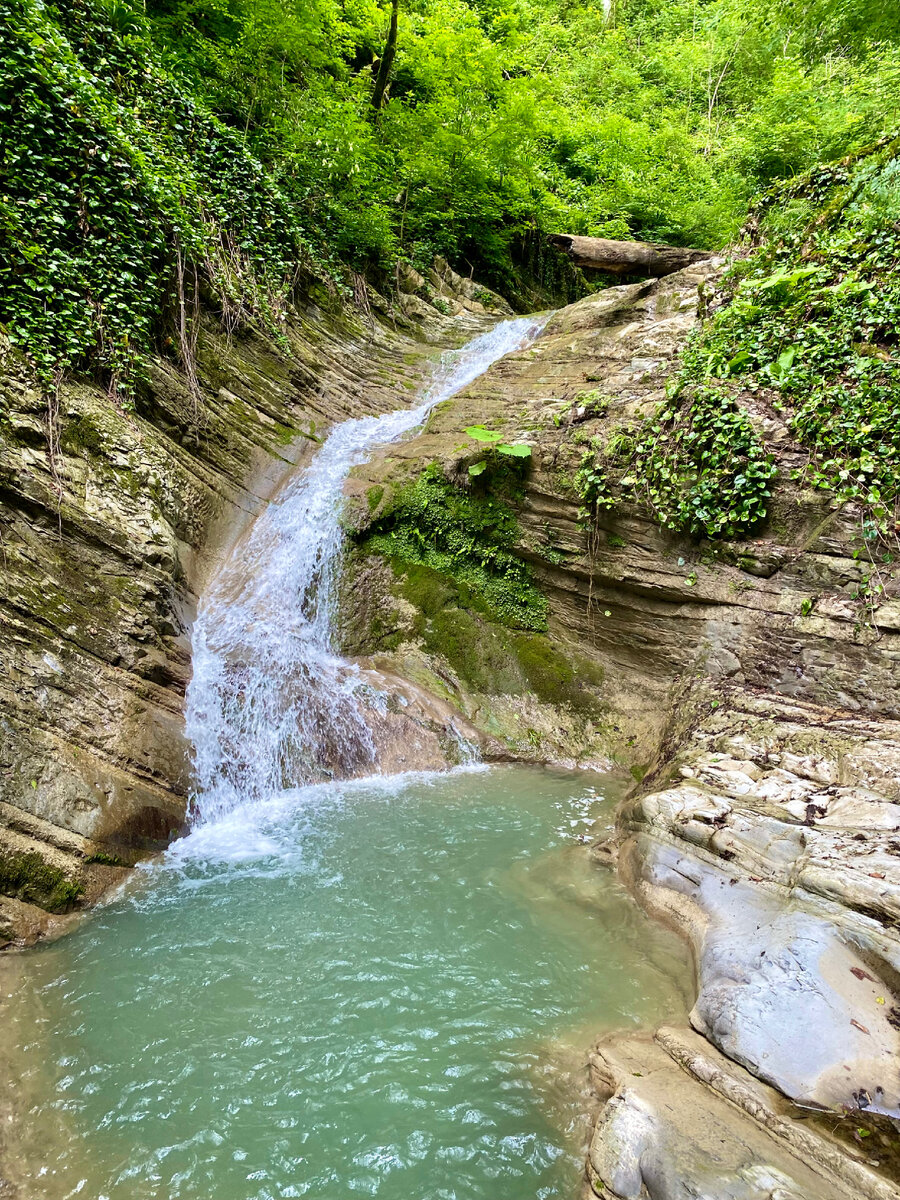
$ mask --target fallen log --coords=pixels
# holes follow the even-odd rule
[[[635,241],[621,241],[571,235],[551,235],[548,240],[550,244],[567,254],[575,266],[588,270],[603,271],[619,275],[641,275],[659,277],[675,272],[712,256],[712,251]]]

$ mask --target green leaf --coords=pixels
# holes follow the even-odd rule
[[[497,451],[506,455],[521,458],[526,458],[531,456],[532,452],[532,448],[526,444],[520,443],[514,444],[501,444],[496,446]]]
[[[486,460],[482,460],[469,465],[468,470],[468,474],[473,477],[481,475],[485,470],[487,466]]]
[[[498,442],[502,441],[502,434],[488,430],[484,427],[480,425],[476,425],[465,428],[465,433],[470,437],[479,442],[490,443]]]
[[[821,272],[821,268],[817,267],[798,268],[789,273],[781,269],[758,284],[759,290],[772,290],[780,286],[793,287],[799,283]]]

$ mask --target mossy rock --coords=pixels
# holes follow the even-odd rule
[[[463,606],[477,608],[495,622],[513,629],[544,631],[547,625],[547,601],[534,582],[528,565],[514,552],[519,537],[516,514],[506,495],[480,488],[460,488],[446,478],[439,463],[431,463],[416,479],[392,492],[388,503],[372,488],[367,496],[370,510],[380,510],[368,529],[356,536],[359,547],[370,553],[377,553],[408,568],[424,567],[453,579],[455,587],[469,589]]]
[[[102,452],[104,445],[103,434],[96,421],[87,413],[82,413],[65,422],[60,438],[60,445],[63,451],[82,457],[87,454],[96,456]]]
[[[578,712],[593,714],[599,709],[596,691],[603,684],[603,672],[599,665],[582,655],[568,655],[556,646],[548,636],[519,636],[513,639],[517,659],[532,692],[546,703],[564,706]]]
[[[36,905],[50,912],[65,912],[74,906],[82,896],[84,891],[83,885],[60,869],[49,864],[37,853],[7,853],[0,853],[0,892],[22,901]]]
[[[431,568],[393,560],[392,566],[397,577],[399,595],[421,614],[422,621],[415,624],[429,653],[445,660],[463,685],[474,692],[492,695],[523,695],[530,692],[543,702],[593,716],[599,712],[598,690],[604,681],[602,669],[589,658],[562,650],[549,635],[514,631],[493,620],[483,609],[480,596],[465,583]]]

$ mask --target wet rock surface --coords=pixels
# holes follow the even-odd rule
[[[684,930],[694,948],[699,993],[691,1017],[693,1025],[725,1053],[796,1101],[839,1110],[858,1107],[900,1118],[900,1034],[896,988],[900,958],[895,909],[900,895],[900,744],[898,723],[863,720],[777,697],[728,693],[728,706],[702,718],[666,769],[670,785],[626,802],[620,813],[619,865],[647,904]]]
[[[879,1177],[859,1155],[849,1155],[782,1111],[779,1093],[759,1083],[691,1031],[664,1027],[652,1035],[617,1035],[597,1043],[590,1060],[592,1082],[603,1106],[591,1140],[586,1176],[585,1198],[615,1196],[625,1200],[680,1200],[687,1196],[723,1200],[832,1200],[853,1195],[888,1200],[896,1194],[892,1184]]]
[[[351,480],[351,522],[360,545],[355,567],[378,582],[367,600],[393,645],[353,638],[359,658],[416,678],[516,755],[567,761],[609,757],[630,767],[637,782],[619,812],[617,835],[594,847],[598,864],[615,865],[645,906],[684,935],[694,955],[698,982],[689,1030],[606,1040],[592,1062],[602,1103],[585,1183],[594,1195],[661,1200],[684,1197],[782,1198],[898,1195],[897,1150],[900,1143],[900,710],[897,578],[886,572],[878,597],[867,596],[859,548],[859,514],[790,481],[799,457],[776,413],[759,417],[782,472],[768,521],[753,540],[709,546],[664,531],[638,505],[620,504],[586,530],[572,482],[584,446],[658,403],[719,267],[708,262],[658,281],[609,289],[556,313],[532,348],[499,363],[473,386],[435,411],[419,438],[386,449]],[[406,584],[410,568],[366,553],[366,538],[396,494],[430,462],[464,490],[472,454],[463,430],[476,422],[532,447],[532,466],[516,504],[518,551],[550,602],[546,646],[589,665],[595,704],[585,721],[564,701],[548,703],[544,727],[531,726],[507,667],[499,660],[487,682],[439,650],[428,623],[435,620]],[[515,639],[477,610],[467,627],[514,650]],[[443,601],[462,611],[466,599],[458,593]]]
[[[416,323],[395,312],[389,325],[368,312],[327,311],[311,302],[285,329],[283,347],[250,333],[227,335],[207,320],[199,328],[195,383],[173,361],[152,361],[132,411],[124,411],[96,386],[74,380],[48,399],[15,347],[0,343],[0,888],[0,943],[33,940],[51,930],[43,911],[64,913],[93,899],[143,853],[161,848],[184,828],[188,778],[182,707],[190,666],[188,632],[198,592],[218,554],[239,535],[335,420],[408,406],[429,376],[439,349],[466,340],[485,327],[486,308],[467,297],[450,315],[430,304]],[[455,278],[442,285],[452,300]]]

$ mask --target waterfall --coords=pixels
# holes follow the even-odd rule
[[[461,349],[444,355],[435,378],[418,407],[337,424],[308,467],[270,504],[216,574],[200,604],[193,631],[193,675],[186,697],[186,732],[193,746],[196,808],[203,820],[218,817],[244,801],[259,801],[286,788],[333,776],[347,776],[374,765],[375,747],[365,716],[366,685],[357,669],[334,652],[332,638],[336,579],[342,544],[340,513],[344,482],[350,469],[364,461],[376,446],[398,440],[421,424],[433,406],[465,387],[501,357],[530,343],[545,322],[532,317],[502,322]]]

